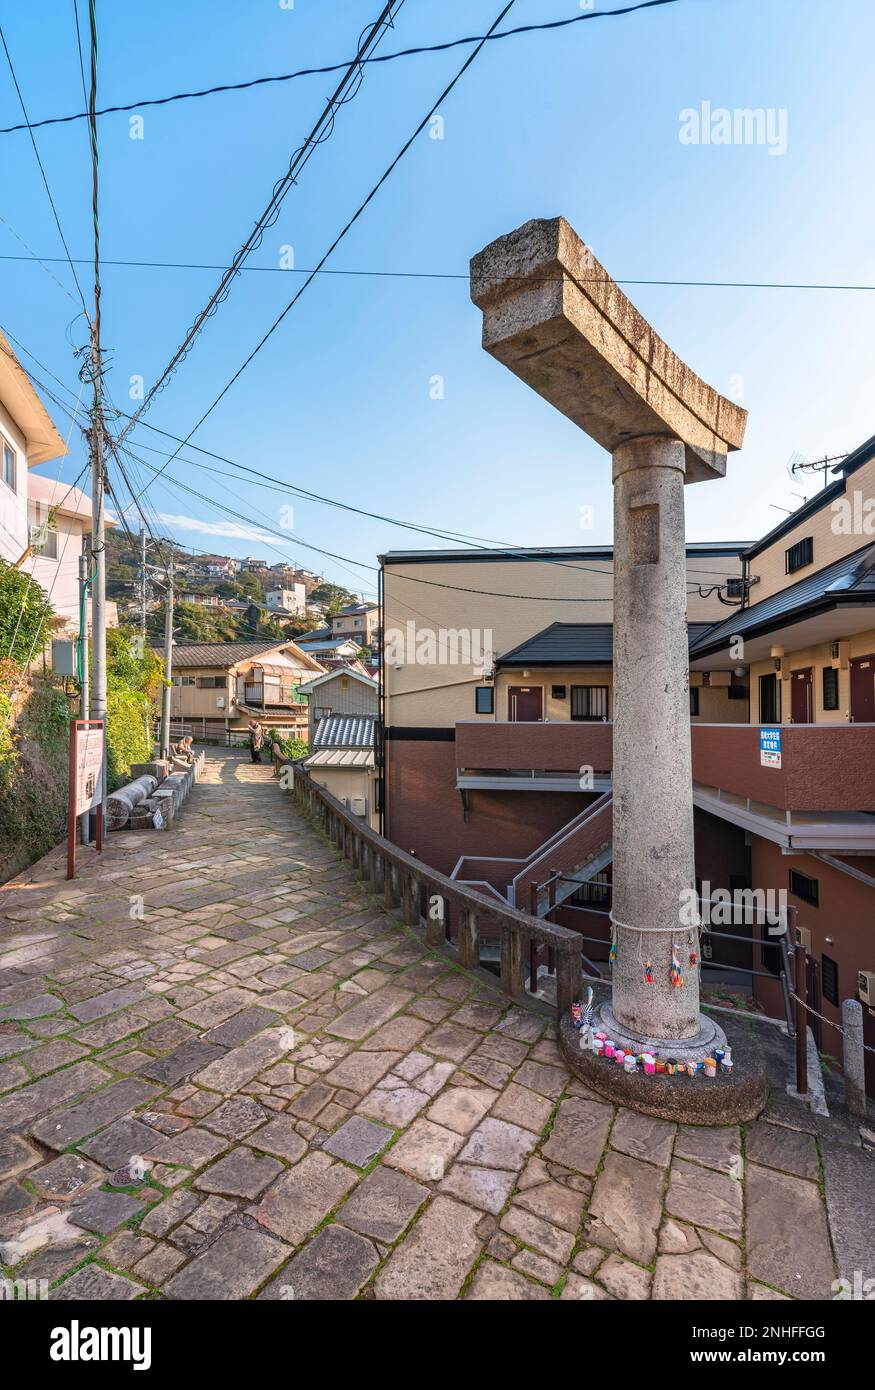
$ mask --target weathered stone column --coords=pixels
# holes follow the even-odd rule
[[[602,1006],[600,1020],[631,1051],[657,1050],[680,1059],[698,1059],[723,1039],[719,1029],[699,1013],[697,968],[689,959],[696,942],[680,911],[695,880],[686,619],[686,569],[683,490],[685,483],[723,476],[728,452],[742,443],[747,413],[706,386],[654,332],[567,223],[562,218],[529,223],[486,247],[471,262],[471,294],[483,312],[483,346],[612,454],[614,485],[614,915],[618,924],[612,1001]],[[682,986],[670,980],[673,948],[685,980]]]
[[[613,906],[615,922],[662,929],[657,932],[634,931],[617,924],[612,1007],[618,1025],[632,1033],[664,1039],[685,1039],[699,1032],[698,971],[689,964],[691,932],[679,930],[680,893],[694,885],[693,824],[686,618],[686,563],[684,529],[684,446],[679,440],[649,435],[621,445],[614,452],[614,727]],[[669,977],[674,943],[685,975],[684,987],[672,987]],[[652,984],[645,980],[645,964],[652,964]]]

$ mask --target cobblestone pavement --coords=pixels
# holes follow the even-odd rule
[[[58,850],[0,893],[0,1255],[5,1277],[49,1281],[49,1298],[289,1299],[733,1299],[828,1298],[835,1273],[816,1126],[784,1117],[739,1128],[685,1128],[618,1110],[589,1093],[561,1064],[550,1025],[434,955],[365,896],[346,867],[263,767],[251,767],[238,752],[211,750],[204,775],[170,832],[116,833],[102,858],[68,885]]]

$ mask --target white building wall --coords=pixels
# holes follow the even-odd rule
[[[7,486],[0,470],[0,559],[13,563],[19,558],[27,545],[28,532],[27,523],[27,466],[25,438],[5,408],[0,403],[0,450],[3,446],[3,439],[12,446],[16,455],[16,483],[14,491]]]

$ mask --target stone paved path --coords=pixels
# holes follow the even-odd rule
[[[117,833],[101,860],[68,885],[59,851],[0,893],[0,1260],[6,1277],[48,1280],[52,1299],[355,1299],[730,1299],[829,1298],[834,1271],[816,1135],[787,1121],[724,1129],[686,1129],[613,1108],[585,1090],[561,1064],[550,1025],[434,955],[369,901],[331,847],[299,816],[266,767],[252,768],[238,752],[211,749],[205,775],[170,832]]]

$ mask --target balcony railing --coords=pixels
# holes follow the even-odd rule
[[[693,781],[787,811],[806,812],[858,811],[875,813],[875,724],[787,725],[781,727],[781,767],[762,764],[760,753],[760,726],[743,724],[691,724]],[[591,767],[596,775],[612,771],[612,723],[565,722],[559,723],[459,723],[455,725],[457,769],[517,773],[536,770],[573,777],[583,767]]]
[[[500,986],[511,998],[527,995],[525,979],[532,948],[545,947],[556,968],[556,1014],[561,1018],[581,992],[581,939],[578,933],[511,908],[469,887],[459,884],[404,852],[361,822],[327,791],[312,780],[299,762],[289,763],[274,754],[275,770],[284,772],[299,807],[317,823],[348,861],[357,875],[390,912],[398,908],[404,924],[420,930],[430,947],[444,950],[463,967],[476,970],[480,964],[482,934],[500,940]]]
[[[267,706],[279,706],[291,708],[305,703],[299,697],[297,687],[293,684],[283,685],[278,682],[238,682],[237,691],[238,699],[249,706],[263,708]]]
[[[456,723],[456,765],[460,769],[495,770],[535,770],[547,772],[578,772],[583,765],[592,767],[595,773],[610,772],[612,765],[612,724],[605,722],[524,722]]]

